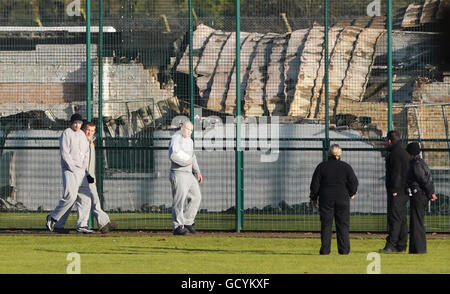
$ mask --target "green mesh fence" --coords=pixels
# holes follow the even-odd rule
[[[189,1],[112,0],[91,1],[91,12],[87,11],[86,1],[55,0],[11,1],[0,3],[0,151],[0,229],[44,229],[45,216],[55,207],[62,194],[62,184],[58,139],[73,113],[78,112],[87,119],[87,105],[91,105],[92,120],[98,125],[97,152],[97,185],[104,209],[122,230],[171,229],[172,199],[169,180],[168,144],[181,119],[190,117],[195,123],[194,138],[198,160],[203,174],[202,201],[195,225],[202,230],[237,230],[236,216],[243,213],[242,230],[301,231],[317,231],[321,228],[318,213],[309,202],[309,186],[313,170],[323,159],[330,144],[338,142],[344,149],[343,160],[351,164],[360,180],[358,195],[351,203],[351,231],[386,232],[385,152],[383,139],[388,130],[388,60],[387,1],[331,1],[256,0],[240,1],[240,68],[236,66],[236,30],[235,1],[193,1],[193,105],[190,98],[189,29]],[[431,167],[439,199],[427,208],[426,227],[429,232],[449,232],[450,181],[448,171],[450,160],[448,121],[450,84],[448,52],[448,1],[392,1],[392,127],[401,132],[404,142],[419,141],[424,149],[422,155]],[[243,165],[237,168],[235,144],[236,112],[236,76],[239,72],[242,126]],[[236,211],[236,168],[242,169],[242,211]],[[326,72],[324,4],[328,2],[328,70]],[[91,46],[86,50],[86,18],[90,15]],[[88,87],[86,56],[90,56],[92,81]],[[76,216],[74,209],[66,227],[74,227]]]

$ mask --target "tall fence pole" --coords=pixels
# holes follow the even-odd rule
[[[86,119],[88,122],[92,122],[91,92],[91,83],[92,79],[91,72],[91,30],[91,9],[90,0],[86,0]],[[93,228],[94,222],[94,218],[91,212],[88,223],[89,227]]]
[[[323,161],[327,160],[327,151],[329,148],[330,143],[329,138],[329,86],[328,73],[329,61],[328,38],[328,32],[329,28],[328,19],[328,0],[324,0],[324,56],[325,60],[324,65],[325,65],[324,70],[324,81],[323,79],[324,84],[325,104],[325,138],[323,152]]]
[[[392,113],[392,0],[387,0],[387,30],[388,34],[387,45],[387,65],[388,75],[387,79],[388,99],[388,119],[387,125],[389,131],[393,130]],[[389,222],[386,225],[386,230],[389,231]]]
[[[240,0],[236,0],[236,55],[235,59],[236,75],[236,144],[235,163],[236,203],[236,231],[239,232],[243,227],[243,152],[241,149],[241,102],[240,69]]]
[[[99,147],[99,152],[96,152],[97,172],[96,180],[97,188],[100,200],[101,207],[104,208],[103,185],[104,158],[103,143],[103,8],[103,0],[99,0],[99,21],[98,44],[98,98],[98,109],[97,138],[98,136],[97,144],[100,148]]]
[[[90,28],[91,24],[90,22],[91,14],[91,9],[90,0],[86,0],[86,118],[88,122],[91,122],[92,117],[91,110],[91,79],[92,81],[91,72],[91,32]]]
[[[388,131],[392,130],[393,128],[392,111],[392,0],[387,0],[387,29],[388,33],[387,52],[388,60],[387,58],[388,65],[387,63],[388,73],[387,81],[388,85],[387,84],[388,92]]]
[[[193,124],[194,124],[194,102],[195,104],[194,97],[194,81],[193,60],[193,7],[192,0],[188,0],[189,22],[189,85],[190,115],[190,119]]]

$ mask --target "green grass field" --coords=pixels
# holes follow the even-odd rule
[[[367,274],[366,269],[372,261],[367,259],[368,252],[377,252],[384,244],[384,238],[351,238],[351,253],[345,257],[337,254],[336,241],[333,237],[332,253],[327,256],[319,256],[320,239],[316,238],[280,236],[270,237],[244,236],[218,233],[202,233],[196,236],[173,236],[167,233],[113,233],[106,235],[81,235],[73,232],[67,236],[50,233],[28,234],[14,234],[4,233],[0,235],[0,274],[65,274],[71,260],[67,259],[69,253],[74,252],[80,254],[80,273],[85,274]],[[418,255],[402,253],[396,254],[380,254],[380,269],[382,274],[450,274],[450,239],[430,238],[428,242],[428,254]]]
[[[173,236],[169,233],[171,226],[170,215],[163,213],[110,213],[110,218],[119,223],[119,229],[134,230],[116,232],[106,235],[82,235],[72,232],[68,235],[61,235],[45,232],[45,217],[48,213],[35,213],[19,212],[11,213],[1,212],[0,217],[0,263],[0,274],[33,274],[37,273],[64,274],[70,262],[67,258],[69,253],[74,252],[80,254],[81,273],[92,274],[100,273],[105,274],[306,274],[364,274],[371,261],[366,259],[369,252],[376,252],[384,246],[384,235],[371,236],[364,234],[351,240],[351,254],[347,256],[337,255],[336,240],[333,239],[332,255],[326,256],[319,256],[320,240],[301,233],[247,234],[246,231],[293,231],[316,232],[320,229],[319,215],[283,215],[259,214],[245,215],[243,233],[213,232],[217,230],[233,231],[235,227],[235,216],[231,214],[218,214],[200,213],[196,219],[196,227],[204,232],[198,236]],[[391,255],[380,255],[381,273],[392,274],[450,273],[450,238],[444,239],[432,237],[428,241],[428,255],[395,254]],[[366,232],[384,232],[386,227],[386,215],[351,215],[351,230]],[[429,232],[449,232],[450,224],[447,216],[426,216],[426,227]],[[65,228],[75,228],[76,214],[71,213]],[[42,229],[31,234],[26,229]],[[14,229],[25,229],[25,233],[14,231]],[[157,229],[167,232],[148,232]]]
[[[246,214],[244,217],[244,225],[242,229],[252,231],[258,230],[281,231],[320,231],[320,222],[319,215],[315,214],[311,215],[291,214]],[[111,219],[118,222],[120,229],[135,230],[153,230],[157,229],[164,230],[171,230],[171,218],[170,214],[164,213],[108,213]],[[0,212],[0,229],[45,229],[45,220],[47,213],[25,212]],[[206,230],[235,230],[235,214],[213,213],[199,213],[196,218],[196,226],[201,229]],[[350,230],[362,232],[386,232],[386,214],[368,215],[352,214],[350,222]],[[450,232],[450,216],[446,215],[427,215],[425,219],[426,225],[427,232]],[[66,228],[74,228],[76,221],[76,213],[72,213],[69,217]]]

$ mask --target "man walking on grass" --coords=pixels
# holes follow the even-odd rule
[[[104,234],[116,229],[118,225],[117,222],[111,222],[109,216],[102,210],[96,186],[95,181],[95,143],[94,145],[96,125],[92,122],[88,122],[82,126],[82,130],[89,142],[89,157],[88,166],[86,171],[86,175],[89,186],[82,185],[77,193],[82,197],[77,198],[76,204],[78,208],[83,210],[90,209],[98,224],[100,232]],[[63,228],[70,212],[70,210],[68,210],[55,225],[54,232],[67,233],[69,231]],[[87,225],[89,218],[89,213],[82,213],[80,222]],[[80,199],[87,199],[87,197],[92,197],[87,201],[81,202]]]
[[[46,226],[50,231],[54,231],[56,225],[60,219],[64,219],[70,211],[76,200],[78,211],[77,232],[84,233],[93,233],[93,231],[89,230],[87,221],[89,217],[91,199],[92,195],[88,187],[85,193],[79,193],[80,189],[85,188],[89,186],[86,171],[89,161],[89,143],[85,135],[81,130],[81,127],[83,122],[80,114],[76,113],[72,115],[70,120],[71,126],[64,131],[59,139],[62,174],[64,192],[56,207],[47,217],[46,222]]]
[[[185,121],[181,126],[181,130],[174,134],[171,140],[169,148],[169,156],[171,164],[169,179],[171,183],[172,194],[173,198],[172,211],[173,233],[175,235],[197,234],[197,232],[194,227],[194,221],[200,205],[201,199],[201,193],[199,184],[203,179],[194,151],[193,142],[191,135],[193,131],[193,124],[189,121]]]

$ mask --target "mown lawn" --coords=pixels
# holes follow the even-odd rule
[[[259,230],[272,231],[314,231],[318,232],[320,228],[319,214],[308,215],[296,214],[244,214],[243,230],[255,231]],[[132,230],[171,230],[171,215],[167,213],[109,213],[111,219],[119,223],[119,229]],[[25,212],[0,212],[0,229],[45,229],[45,220],[47,213]],[[196,219],[196,227],[203,230],[235,230],[235,215],[222,213],[199,213]],[[351,231],[366,232],[386,232],[386,215],[382,214],[370,215],[356,214],[352,214],[350,224]],[[440,215],[426,215],[426,227],[428,232],[450,232],[450,216]],[[72,213],[69,218],[66,227],[74,229],[76,221],[76,213]]]
[[[318,254],[320,238],[249,237],[220,234],[202,233],[196,236],[174,236],[167,234],[152,234],[148,233],[134,234],[113,233],[106,235],[97,234],[91,235],[82,235],[73,233],[66,235],[60,235],[51,233],[27,234],[14,234],[4,233],[0,235],[0,274],[65,274],[73,259],[68,258],[70,253],[79,254],[79,268],[81,274],[365,274],[372,260],[368,260],[368,254],[384,247],[384,238],[359,238],[351,239],[351,253],[345,256],[337,255],[336,240],[333,239],[332,253],[326,257]],[[379,254],[380,272],[384,274],[450,274],[450,239],[434,239],[428,239],[428,253],[423,255],[403,254]]]

